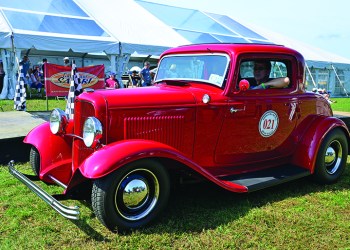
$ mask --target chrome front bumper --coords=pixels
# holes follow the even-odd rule
[[[30,189],[39,197],[45,202],[48,204],[55,210],[60,214],[66,218],[74,220],[78,220],[79,218],[80,213],[79,208],[78,206],[70,207],[66,206],[58,201],[40,187],[33,182],[23,174],[14,168],[14,162],[13,160],[9,162],[8,167],[10,173],[24,184]]]

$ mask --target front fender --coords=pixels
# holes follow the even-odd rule
[[[43,179],[46,174],[50,171],[55,171],[55,169],[62,172],[64,168],[65,169],[71,171],[72,157],[72,136],[57,135],[51,134],[49,122],[46,122],[32,129],[25,138],[24,143],[30,144],[34,146],[38,151],[40,156],[40,178]],[[69,134],[72,132],[72,120],[65,131]],[[60,180],[66,182],[70,179],[70,175]]]
[[[297,149],[293,157],[293,164],[309,169],[313,174],[318,151],[321,144],[327,134],[328,133],[335,128],[339,127],[344,131],[349,142],[349,132],[347,128],[345,123],[341,120],[335,117],[328,117],[320,116],[313,120],[313,123],[304,134],[303,139],[302,137],[297,146]]]
[[[87,158],[79,167],[81,174],[88,179],[97,179],[105,176],[126,164],[143,158],[158,157],[172,159],[181,163],[192,169],[200,174],[204,177],[222,187],[228,190],[236,192],[247,192],[246,188],[242,186],[220,180],[190,159],[189,159],[176,149],[164,144],[158,142],[146,140],[140,140],[137,139],[133,140],[125,140],[110,144],[99,149]]]
[[[175,149],[167,145],[158,142],[146,140],[123,140],[125,141],[120,141],[104,146],[96,151],[85,160],[79,167],[81,172],[84,177],[93,179],[100,178],[112,172],[122,166],[128,163],[139,159],[151,157],[165,157],[178,160],[181,158],[181,153]]]

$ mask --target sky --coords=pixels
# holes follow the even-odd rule
[[[310,45],[346,58],[350,60],[350,1],[342,0],[334,0],[330,1],[322,0],[147,0],[145,1],[159,3],[181,7],[195,9],[213,13],[228,15],[235,20],[242,23],[278,33],[284,36]]]

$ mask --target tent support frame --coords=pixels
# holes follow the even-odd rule
[[[310,75],[312,82],[315,88],[317,88],[316,82],[315,81],[309,68],[307,64],[306,63],[305,61],[305,65],[309,75]]]
[[[340,85],[343,89],[347,97],[349,97],[349,96],[345,88],[340,79],[339,75],[338,75],[336,70],[333,64],[331,64],[331,66],[333,70],[335,73],[335,75],[337,79],[338,80]]]

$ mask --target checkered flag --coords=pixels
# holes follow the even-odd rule
[[[14,101],[14,109],[18,111],[26,111],[26,90],[24,82],[24,75],[22,71],[23,67],[24,66],[20,65],[19,70],[19,74],[16,86]]]
[[[80,95],[83,91],[81,80],[77,69],[74,61],[73,60],[72,70],[72,74],[74,82],[75,92],[75,96],[76,96]]]
[[[73,61],[71,73],[70,87],[68,95],[66,108],[65,112],[69,117],[69,119],[73,119],[74,117],[74,104],[75,96],[77,96],[81,94],[82,92],[82,86],[78,71],[76,66],[75,61]]]

